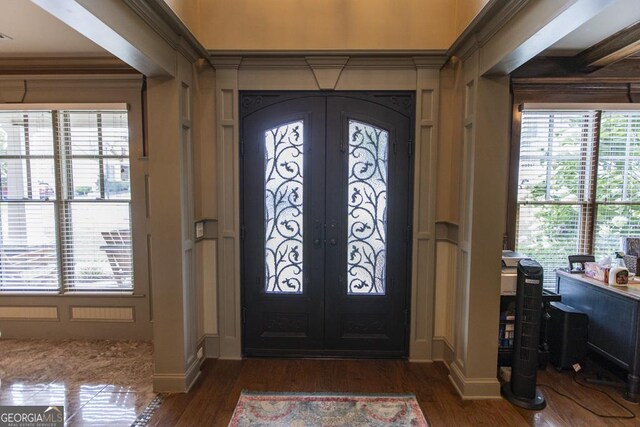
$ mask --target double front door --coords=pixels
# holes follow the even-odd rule
[[[241,205],[243,354],[247,355],[403,357],[407,355],[408,321],[412,163],[411,158],[414,99],[412,93],[380,92],[259,92],[244,92],[240,94],[242,118],[241,135]]]

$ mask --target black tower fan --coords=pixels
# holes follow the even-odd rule
[[[543,269],[540,264],[532,260],[522,260],[518,263],[517,272],[517,283],[515,321],[515,330],[512,365],[511,382],[503,384],[502,393],[505,398],[515,405],[527,409],[539,410],[547,406],[544,398],[536,386],[536,379],[538,364],[538,351],[542,301]]]

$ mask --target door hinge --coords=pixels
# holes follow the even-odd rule
[[[411,157],[412,157],[413,153],[413,142],[414,141],[410,140],[408,142],[408,156]]]
[[[406,238],[407,242],[411,242],[412,240],[412,227],[409,225],[406,230]]]
[[[247,309],[246,307],[242,307],[241,314],[241,320],[243,325],[246,324],[246,319]]]
[[[394,154],[397,154],[397,139],[394,139],[393,146],[393,150]]]
[[[245,227],[246,226],[242,225],[240,227],[240,238],[243,242],[245,238]]]
[[[410,310],[406,309],[404,311],[404,323],[405,325],[409,325],[410,321],[409,311]]]
[[[240,155],[241,157],[244,156],[244,139],[242,139],[244,138],[240,139]]]

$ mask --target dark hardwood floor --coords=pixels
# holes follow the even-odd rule
[[[396,360],[352,360],[246,359],[241,361],[208,360],[203,364],[201,377],[190,393],[170,395],[152,418],[150,426],[227,426],[242,390],[296,392],[414,393],[425,415],[432,426],[640,426],[640,406],[624,402],[617,390],[610,387],[597,387],[608,392],[638,417],[630,420],[604,419],[596,416],[567,399],[542,387],[547,403],[546,409],[537,412],[516,408],[503,399],[464,401],[460,399],[450,382],[446,365],[440,362],[428,363],[412,363]],[[573,397],[596,412],[613,415],[624,415],[623,410],[615,405],[604,395],[576,384],[570,372],[560,373],[550,366],[544,371],[539,371],[538,384],[547,384]],[[589,376],[605,369],[595,363],[589,363]]]

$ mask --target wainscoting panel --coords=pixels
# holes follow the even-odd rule
[[[125,322],[134,322],[134,307],[71,307],[70,320],[77,321],[102,321]]]
[[[0,320],[42,320],[59,321],[58,308],[54,306],[0,306]]]

